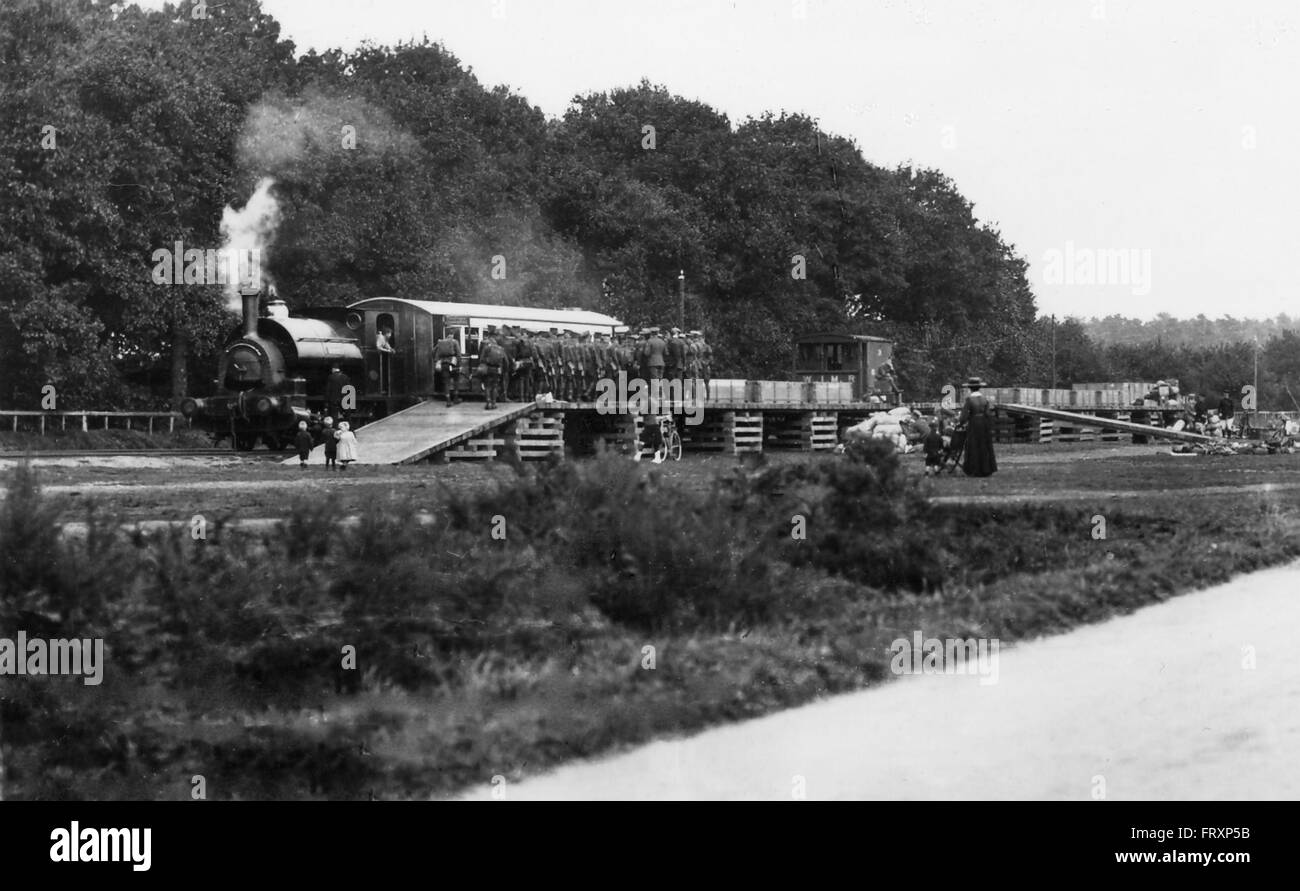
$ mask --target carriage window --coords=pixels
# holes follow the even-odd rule
[[[826,369],[832,371],[842,370],[844,366],[844,359],[847,345],[843,344],[827,344],[827,358]]]
[[[376,335],[380,332],[386,332],[390,346],[392,346],[396,336],[396,328],[393,315],[388,313],[382,313],[376,317],[375,329]]]
[[[801,368],[816,370],[822,369],[824,360],[823,351],[824,344],[814,343],[799,343],[798,348],[798,361]]]

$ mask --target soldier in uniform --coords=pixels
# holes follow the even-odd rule
[[[700,375],[704,382],[705,388],[705,398],[708,399],[711,380],[712,348],[706,341],[702,332],[697,331],[697,350]]]
[[[447,406],[461,401],[458,395],[459,371],[461,352],[459,341],[446,332],[443,337],[435,344],[432,355],[435,381],[441,382]]]
[[[641,363],[645,370],[644,380],[658,380],[664,377],[665,362],[667,349],[667,344],[661,336],[657,327],[651,327],[648,332],[641,349]]]
[[[591,331],[582,333],[580,342],[582,371],[581,400],[588,402],[593,401],[596,383],[601,371],[601,363],[600,350],[593,337]]]
[[[573,383],[571,395],[571,400],[577,402],[582,401],[585,395],[586,373],[586,356],[589,351],[583,334],[576,332],[570,332],[572,345],[573,369]]]
[[[512,326],[502,326],[499,343],[505,354],[506,360],[502,366],[501,394],[504,401],[509,402],[514,374],[514,358],[517,347],[517,339]]]
[[[696,392],[697,382],[700,377],[700,369],[698,341],[699,331],[689,331],[684,341],[685,355],[685,377],[686,383],[683,389],[684,394],[689,390],[692,399],[698,399],[700,395]]]
[[[627,334],[620,332],[615,337],[613,348],[614,357],[616,365],[616,371],[624,371],[629,379],[635,376],[632,371],[630,357],[629,339]]]
[[[497,397],[501,384],[503,370],[507,363],[506,351],[497,341],[497,336],[494,329],[489,328],[481,343],[479,358],[479,366],[486,396],[485,410],[494,410],[497,406]]]
[[[598,337],[598,344],[601,366],[601,377],[616,381],[619,368],[617,351],[611,335],[607,332],[602,332]]]
[[[518,388],[520,401],[532,401],[536,396],[535,381],[537,336],[535,332],[522,331],[516,342],[515,353],[513,357],[515,368],[515,375],[518,380]]]
[[[533,371],[534,377],[534,387],[538,393],[554,391],[550,376],[550,351],[551,339],[549,330],[538,332],[533,344],[533,349],[535,366]]]
[[[579,394],[578,388],[581,365],[581,351],[576,332],[566,329],[563,343],[562,354],[564,366],[566,401],[577,401]]]
[[[684,346],[681,336],[681,329],[674,327],[670,329],[670,336],[667,342],[667,351],[665,361],[664,377],[669,380],[680,380],[682,376],[685,362],[685,353]]]
[[[568,342],[568,336],[566,331],[559,331],[553,338],[554,365],[553,370],[554,393],[556,398],[562,401],[567,401],[569,382],[569,369],[568,364],[571,354],[571,348]]]

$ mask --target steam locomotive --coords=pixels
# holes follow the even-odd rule
[[[343,307],[310,308],[291,316],[284,301],[246,290],[241,296],[242,322],[229,338],[219,362],[214,396],[183,399],[180,409],[194,427],[212,432],[219,441],[229,437],[237,449],[250,450],[260,441],[275,450],[289,445],[302,419],[314,426],[326,409],[326,381],[335,367],[346,375],[355,389],[355,408],[348,413],[354,427],[443,393],[432,367],[432,346],[445,336],[455,337],[461,345],[461,392],[468,392],[482,336],[489,328],[509,326],[530,331],[550,330],[617,334],[628,329],[617,319],[597,312],[415,300],[390,297],[371,298]],[[387,332],[392,352],[381,351],[376,344],[381,332]]]

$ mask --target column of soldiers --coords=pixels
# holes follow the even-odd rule
[[[658,327],[617,335],[566,330],[532,331],[506,326],[498,333],[495,328],[486,331],[479,351],[491,343],[504,353],[500,374],[500,390],[503,400],[533,401],[539,393],[550,393],[560,401],[589,402],[596,399],[598,382],[602,379],[616,380],[621,370],[628,378],[680,380],[683,394],[690,397],[708,396],[713,351],[700,331],[683,332],[673,327],[665,338]],[[449,337],[435,347],[434,360],[449,402],[459,401],[455,383],[460,359],[459,346]],[[696,381],[704,381],[704,394],[696,393]]]
[[[708,397],[712,371],[713,351],[701,331],[695,330],[684,333],[679,328],[671,327],[666,338],[659,327],[650,327],[632,337],[625,367],[630,377],[638,376],[645,380],[660,379],[681,382],[681,393],[688,398]],[[696,393],[698,381],[704,384],[704,393]]]

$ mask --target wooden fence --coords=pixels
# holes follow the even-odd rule
[[[87,431],[91,429],[109,429],[113,426],[123,429],[141,429],[153,434],[156,427],[160,432],[165,424],[166,432],[173,432],[178,420],[185,424],[183,416],[175,412],[122,412],[100,411],[8,411],[0,410],[0,429],[7,427],[14,433],[19,431],[21,421],[24,428],[38,431],[42,436],[49,430],[68,430],[69,419],[73,419],[72,428]],[[137,426],[132,426],[133,420]]]

